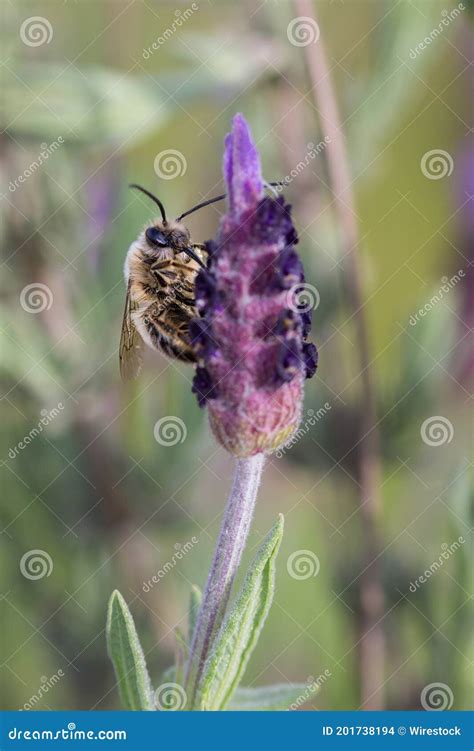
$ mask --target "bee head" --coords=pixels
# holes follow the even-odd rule
[[[143,193],[152,200],[159,207],[161,215],[161,220],[156,220],[154,224],[147,228],[144,233],[145,238],[148,248],[155,250],[170,247],[178,252],[189,245],[190,241],[190,235],[188,230],[184,225],[177,221],[168,222],[162,202],[150,192],[137,184],[133,184],[129,187],[137,189]]]
[[[147,255],[152,255],[155,250],[169,248],[176,253],[184,252],[187,256],[195,261],[202,266],[202,262],[192,249],[192,245],[189,231],[185,225],[181,223],[182,216],[171,222],[167,220],[165,210],[161,201],[149,191],[135,183],[129,186],[138,190],[144,194],[149,198],[159,207],[162,219],[161,221],[157,220],[154,224],[146,228],[144,235],[146,245],[143,249]]]
[[[184,225],[174,222],[166,223],[157,222],[145,230],[145,237],[149,246],[153,248],[161,248],[170,247],[179,250],[189,245],[190,241],[190,234],[188,230]]]

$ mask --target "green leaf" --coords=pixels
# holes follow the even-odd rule
[[[189,607],[189,631],[188,636],[189,644],[191,644],[201,604],[202,598],[202,593],[199,587],[193,585],[191,589]]]
[[[109,603],[106,632],[107,638],[108,653],[113,663],[122,702],[125,708],[131,710],[155,710],[152,685],[147,670],[144,656],[131,614],[125,601],[121,594],[116,590],[112,593]]]
[[[211,710],[223,709],[229,701],[241,678],[257,641],[273,599],[275,571],[275,559],[283,533],[283,518],[281,514],[277,522],[264,541],[250,567],[242,588],[233,609],[224,622],[216,641],[216,645],[205,667],[202,680],[198,690],[200,709]]]
[[[252,711],[285,710],[301,706],[314,696],[316,692],[306,684],[277,684],[275,685],[252,688],[237,688],[232,699],[226,708],[231,711]]]

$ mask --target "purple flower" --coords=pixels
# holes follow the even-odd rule
[[[201,406],[207,405],[212,428],[219,442],[233,454],[243,457],[275,450],[286,441],[298,427],[301,417],[304,378],[313,376],[317,366],[317,349],[306,341],[311,323],[310,311],[298,309],[293,301],[299,285],[304,283],[303,265],[294,247],[298,240],[291,218],[291,208],[281,195],[277,198],[265,196],[259,157],[243,115],[238,115],[233,120],[232,131],[225,139],[224,172],[228,196],[228,209],[222,220],[217,241],[208,243],[208,267],[199,272],[196,282],[196,306],[201,317],[192,322],[190,332],[198,363],[193,388]]]

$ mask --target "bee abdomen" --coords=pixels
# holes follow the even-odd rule
[[[167,323],[162,318],[158,319],[149,315],[147,315],[142,319],[149,337],[154,347],[168,356],[176,358],[186,362],[195,362],[195,356],[189,341],[188,326],[189,321],[182,321],[179,326],[172,326]]]

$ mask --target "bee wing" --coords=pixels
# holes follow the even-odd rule
[[[119,350],[120,370],[121,376],[124,381],[132,380],[139,374],[142,363],[142,342],[139,334],[132,319],[132,312],[136,307],[132,299],[130,292],[130,281],[127,290],[122,326]]]

